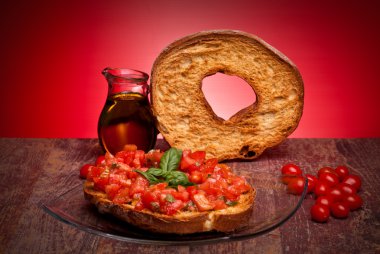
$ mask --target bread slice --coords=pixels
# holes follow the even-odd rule
[[[252,189],[247,193],[241,195],[237,205],[225,209],[208,212],[181,212],[171,216],[152,212],[146,209],[139,211],[135,210],[133,205],[126,204],[118,205],[109,200],[104,192],[98,191],[93,188],[93,182],[89,181],[85,181],[84,186],[84,197],[96,206],[100,213],[106,213],[111,214],[116,217],[133,225],[152,232],[163,233],[186,234],[210,231],[214,230],[222,232],[230,232],[245,226],[251,216],[256,190]]]
[[[170,146],[182,149],[201,150],[206,151],[208,158],[216,158],[220,161],[231,159],[253,159],[258,157],[265,149],[279,144],[296,129],[301,118],[303,109],[304,90],[301,76],[295,65],[281,53],[257,37],[240,31],[223,30],[201,32],[185,37],[174,42],[164,49],[154,62],[151,75],[151,99],[153,112],[157,119],[157,127]],[[246,81],[255,91],[257,98],[255,103],[243,109],[226,121],[216,116],[201,90],[203,78],[218,72],[238,76]]]

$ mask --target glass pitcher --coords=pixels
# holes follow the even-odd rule
[[[147,152],[153,148],[155,144],[157,136],[157,130],[155,127],[155,123],[148,99],[149,87],[147,81],[149,77],[146,73],[135,70],[120,68],[105,68],[102,72],[108,83],[108,93],[106,101],[98,121],[98,132],[99,142],[104,152],[109,152],[114,155],[119,151],[121,151],[126,144],[136,144],[138,149],[143,150]]]

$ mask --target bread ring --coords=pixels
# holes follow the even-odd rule
[[[153,112],[157,119],[157,127],[163,136],[171,146],[182,149],[189,148],[193,150],[205,150],[210,157],[216,157],[220,161],[230,159],[253,159],[262,154],[265,149],[279,144],[296,129],[302,115],[304,94],[303,82],[300,73],[294,64],[282,54],[262,40],[252,35],[240,31],[224,30],[199,32],[175,41],[162,51],[155,61],[152,69],[151,80],[151,99]],[[201,89],[203,78],[218,72],[238,76],[246,81],[253,89],[257,97],[255,103],[243,109],[226,121],[216,116],[206,99]]]

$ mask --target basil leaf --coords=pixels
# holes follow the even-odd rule
[[[175,198],[170,194],[167,194],[165,198],[165,200],[171,203],[175,202]]]
[[[182,150],[174,148],[171,148],[165,152],[162,157],[160,163],[160,168],[163,170],[164,174],[167,174],[168,172],[176,170],[178,168],[181,158],[182,154]]]
[[[238,202],[236,201],[231,201],[229,199],[226,203],[226,205],[230,206],[234,206],[238,204]]]
[[[154,176],[163,176],[163,170],[159,168],[149,168],[146,172]]]
[[[166,182],[168,182],[168,185],[172,187],[176,187],[179,185],[185,186],[189,186],[194,185],[193,183],[189,181],[185,173],[184,173],[180,171],[171,171],[166,177]]]
[[[142,175],[148,180],[150,184],[156,184],[161,182],[161,180],[157,179],[154,175],[150,174],[150,173],[139,170],[135,169],[137,170],[133,170],[136,172]]]
[[[144,176],[151,184],[156,184],[162,182],[167,182],[169,186],[173,187],[177,187],[178,185],[187,186],[195,185],[189,181],[185,173],[177,170],[182,156],[182,150],[174,148],[171,148],[165,152],[160,161],[160,168],[150,168],[146,171],[134,170]]]

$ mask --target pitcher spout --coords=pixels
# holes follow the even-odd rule
[[[126,93],[131,92],[139,93],[145,96],[149,93],[149,87],[147,83],[148,79],[149,79],[149,75],[141,71],[131,69],[121,68],[115,68],[107,67],[102,71],[102,75],[106,78],[109,86],[109,94],[113,94],[122,92]]]

